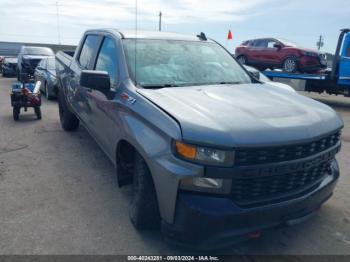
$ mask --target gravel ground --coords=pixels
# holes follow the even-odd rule
[[[59,124],[57,102],[43,100],[43,119],[39,122],[31,111],[21,115],[19,122],[13,121],[9,95],[11,83],[14,79],[0,78],[0,254],[175,254],[194,253],[190,250],[181,250],[165,244],[159,232],[137,232],[129,222],[128,209],[131,194],[129,188],[118,189],[113,166],[86,131],[82,128],[72,133],[63,132]],[[341,169],[341,177],[334,195],[313,218],[302,224],[291,227],[267,230],[258,240],[245,242],[231,248],[216,252],[219,254],[350,254],[350,98],[321,95],[308,95],[318,100],[330,105],[343,117],[345,124],[343,135],[343,148],[338,157]]]

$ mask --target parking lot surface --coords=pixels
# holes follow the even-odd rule
[[[165,243],[158,231],[137,232],[129,221],[128,206],[131,196],[130,187],[118,189],[114,168],[107,158],[82,126],[77,132],[67,133],[62,130],[59,122],[57,101],[48,101],[43,98],[42,112],[44,117],[38,121],[30,108],[27,113],[22,113],[18,122],[13,121],[9,93],[13,79],[0,78],[0,254],[167,254],[194,254],[198,252],[176,248]],[[242,243],[228,249],[217,251],[218,254],[350,254],[350,98],[323,95],[314,95],[304,94],[330,105],[341,115],[345,123],[342,142],[342,150],[338,157],[341,170],[341,177],[334,195],[313,218],[301,224],[286,228],[278,228],[265,231],[259,239]]]

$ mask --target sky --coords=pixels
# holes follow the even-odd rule
[[[231,51],[243,41],[260,37],[276,37],[288,39],[304,47],[315,48],[320,35],[324,36],[324,46],[321,50],[327,52],[334,53],[340,29],[350,27],[350,11],[349,0],[254,0],[95,0],[0,0],[0,41],[53,43],[70,44],[77,45],[84,31],[93,28],[110,28],[135,29],[135,13],[137,1],[137,24],[139,30],[158,30],[159,12],[162,12],[162,31],[192,34],[203,32],[209,37],[218,41]],[[227,40],[228,30],[232,30],[233,38],[232,42]]]

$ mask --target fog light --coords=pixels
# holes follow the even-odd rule
[[[196,177],[197,178],[193,178],[193,185],[198,187],[207,188],[212,188],[217,189],[222,188],[223,184],[223,180],[221,179],[206,178]]]

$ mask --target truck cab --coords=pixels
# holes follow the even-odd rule
[[[350,30],[345,30],[348,32],[346,33],[345,33],[343,42],[340,55],[339,62],[339,73],[338,84],[346,86],[347,89],[350,89]]]

